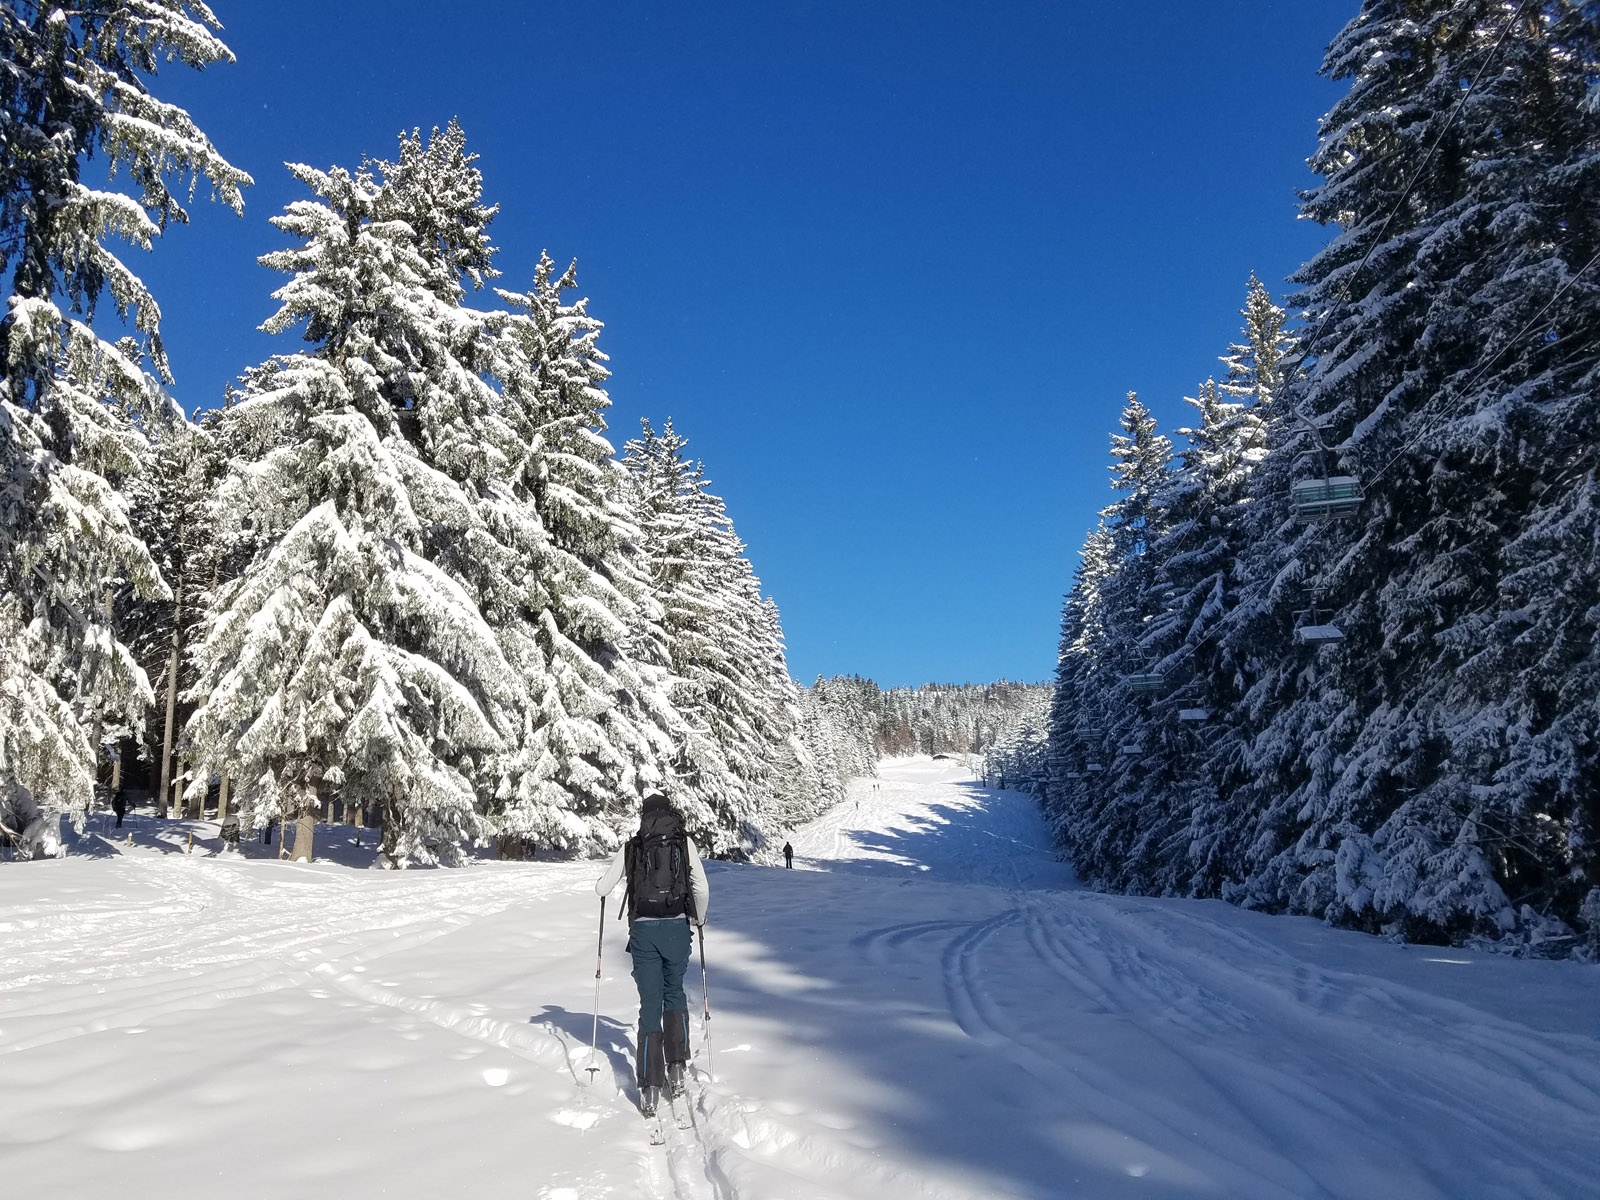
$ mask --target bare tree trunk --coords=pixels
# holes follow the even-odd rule
[[[313,845],[315,828],[320,807],[319,793],[322,770],[320,765],[300,757],[286,767],[284,774],[289,783],[289,812],[295,814],[293,818],[286,817],[284,823],[282,854],[297,861],[313,862]],[[288,832],[292,818],[295,838],[291,849],[288,840]]]
[[[316,816],[313,811],[302,810],[300,815],[293,823],[294,833],[293,849],[290,856],[294,861],[313,862],[313,845]]]
[[[174,634],[174,645],[169,655],[167,674],[168,682],[164,734],[160,755],[159,781],[157,794],[160,798],[160,811],[169,816],[176,816],[168,807],[171,796],[171,750],[175,719],[178,652]]]
[[[220,777],[220,786],[217,817],[219,823],[225,820],[228,814],[229,792],[230,779],[227,770],[222,770]]]
[[[183,578],[180,572],[174,589],[173,626],[167,673],[167,691],[164,734],[161,757],[160,780],[160,795],[163,806],[172,800],[169,816],[175,818],[181,813],[169,790],[175,757],[173,750],[181,644],[181,613],[183,586]]]

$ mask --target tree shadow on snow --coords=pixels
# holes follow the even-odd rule
[[[861,851],[883,856],[874,858],[800,858],[802,864],[827,872],[890,879],[980,883],[993,886],[1057,889],[1074,886],[1075,878],[1070,866],[1057,860],[1055,851],[1018,836],[1002,822],[998,832],[990,806],[938,804],[926,805],[921,815],[902,817],[894,829],[841,830],[839,836]],[[1018,793],[997,793],[978,784],[960,783],[954,785],[980,799],[985,797],[1010,805],[1033,806],[1033,799]]]
[[[739,1026],[739,1058],[717,1057],[718,1073],[729,1092],[797,1103],[797,1116],[778,1118],[798,1136],[795,1146],[812,1146],[822,1171],[855,1170],[871,1175],[882,1163],[887,1194],[906,1182],[890,1164],[900,1158],[933,1182],[989,1180],[993,1195],[1045,1200],[1160,1196],[1172,1200],[1227,1194],[1219,1179],[1144,1144],[1144,1118],[1125,1124],[1106,1109],[1107,1099],[1078,1076],[1071,1051],[1051,1045],[1056,1027],[1078,1015],[1061,995],[1067,985],[1012,941],[987,942],[993,932],[1021,933],[1016,888],[915,888],[915,878],[937,883],[940,876],[885,864],[834,874],[709,863],[713,904],[706,939],[713,1013]],[[854,1154],[856,1125],[882,1147],[881,1157]],[[718,955],[718,936],[744,941],[736,952]],[[907,834],[907,839],[962,836],[960,829]],[[761,1075],[763,1060],[785,1065],[781,1075]],[[727,1038],[728,1025],[714,1021],[717,1036]]]
[[[795,1101],[795,1147],[813,1146],[821,1171],[856,1171],[866,1183],[882,1165],[885,1195],[906,1184],[890,1163],[900,1158],[935,1183],[985,1181],[990,1195],[1030,1198],[1212,1197],[1228,1193],[1222,1180],[1144,1143],[1150,1124],[1080,1078],[1072,1051],[1056,1036],[1061,1023],[1079,1018],[1067,983],[1028,946],[1025,892],[1075,888],[1072,869],[1034,839],[1024,814],[1001,806],[1034,804],[1028,796],[957,783],[976,798],[990,795],[999,805],[933,804],[889,830],[841,830],[839,836],[890,859],[811,860],[821,871],[709,864],[713,902],[705,941],[713,1009],[739,1028],[740,1056],[716,1059],[724,1086],[735,1093]],[[882,1150],[856,1156],[855,1124]],[[785,1065],[781,1077],[762,1077],[762,1060]],[[718,936],[745,943],[719,956]],[[919,887],[923,884],[987,883],[988,888]]]

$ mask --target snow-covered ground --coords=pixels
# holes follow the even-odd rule
[[[597,864],[482,864],[456,871],[375,872],[177,851],[177,843],[92,844],[66,861],[0,865],[0,1170],[8,1196],[81,1198],[462,1196],[576,1200],[637,1196],[753,1200],[890,1200],[901,1197],[1592,1197],[1600,1183],[1600,970],[1411,947],[1213,904],[1110,897],[1076,891],[1025,797],[985,791],[951,765],[908,759],[794,837],[797,870],[710,865],[714,909],[707,939],[713,1021],[698,1028],[691,1126],[652,1149],[634,1107],[630,1062],[635,998],[618,922],[608,921],[600,1011],[601,1072],[586,1086],[593,1001]]]

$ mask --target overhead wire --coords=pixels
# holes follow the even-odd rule
[[[1308,349],[1319,342],[1339,309],[1348,298],[1351,287],[1378,248],[1383,245],[1389,228],[1418,185],[1431,162],[1479,83],[1497,57],[1509,34],[1526,10],[1536,0],[1523,0],[1507,21],[1483,62],[1465,90],[1398,198],[1391,207],[1378,231],[1353,271],[1348,273],[1340,291],[1310,338],[1304,344]]]
[[[1454,400],[1446,403],[1437,417],[1408,439],[1372,478],[1372,483],[1383,478],[1394,465],[1426,436],[1440,427],[1444,418],[1463,401],[1471,397],[1472,389],[1503,356],[1525,336],[1537,327],[1544,317],[1578,280],[1600,261],[1599,251],[1575,273],[1570,276],[1566,282],[1526,324],[1508,339],[1492,357],[1481,364],[1468,381],[1455,390],[1458,394]]]
[[[1511,33],[1536,0],[1521,0],[1501,29],[1495,41],[1395,202],[1391,205],[1377,233],[1352,271],[1348,272],[1339,292],[1310,337],[1301,344],[1308,349],[1318,344],[1350,295],[1353,285],[1379,247],[1385,245],[1389,229],[1418,186],[1443,143],[1479,85],[1498,58]],[[1490,358],[1481,365],[1461,391],[1465,394],[1513,346],[1532,330],[1571,287],[1600,260],[1599,253],[1570,278],[1535,315]],[[1199,638],[1164,658],[1165,673],[1193,656],[1223,631],[1228,623],[1219,619]],[[1426,426],[1371,478],[1375,483],[1429,430]],[[1275,579],[1259,581],[1241,590],[1231,611],[1273,583]],[[1308,424],[1321,444],[1321,432],[1296,405],[1290,412]],[[1304,352],[1290,375],[1307,375]]]
[[[1349,296],[1351,288],[1378,248],[1385,244],[1388,230],[1419,184],[1451,129],[1464,110],[1474,92],[1498,57],[1511,32],[1536,0],[1521,0],[1501,29],[1495,41],[1395,202],[1391,205],[1377,233],[1352,271],[1348,272],[1339,292],[1310,337],[1301,344],[1308,349],[1319,342]],[[1600,260],[1599,253],[1557,292],[1539,313],[1480,368],[1468,387],[1492,366],[1495,361],[1542,319],[1544,315],[1579,278]],[[1165,660],[1172,667],[1190,657],[1221,631],[1225,623],[1219,620],[1200,638]],[[1321,432],[1297,405],[1289,411],[1308,425],[1321,444]],[[1305,356],[1303,352],[1291,376],[1306,373]],[[1398,453],[1372,480],[1382,478],[1398,457]],[[1250,595],[1252,588],[1240,594],[1234,608]]]

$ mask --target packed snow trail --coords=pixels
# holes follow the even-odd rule
[[[792,836],[798,869],[710,865],[713,915],[706,939],[714,1020],[701,1024],[698,964],[688,976],[698,1054],[680,1128],[669,1116],[664,1147],[649,1147],[630,1078],[635,1002],[620,923],[607,922],[597,1083],[588,1079],[598,864],[484,864],[464,870],[400,874],[181,853],[174,826],[138,823],[134,848],[87,838],[67,861],[0,866],[0,1160],[29,1197],[162,1198],[190,1189],[237,1197],[464,1196],[580,1200],[640,1196],[702,1200],[1048,1197],[1590,1197],[1600,1164],[1600,971],[1396,944],[1212,903],[1108,897],[1075,890],[1027,797],[982,790],[956,766],[911,760],[884,764],[878,787],[859,780],[847,802]]]

